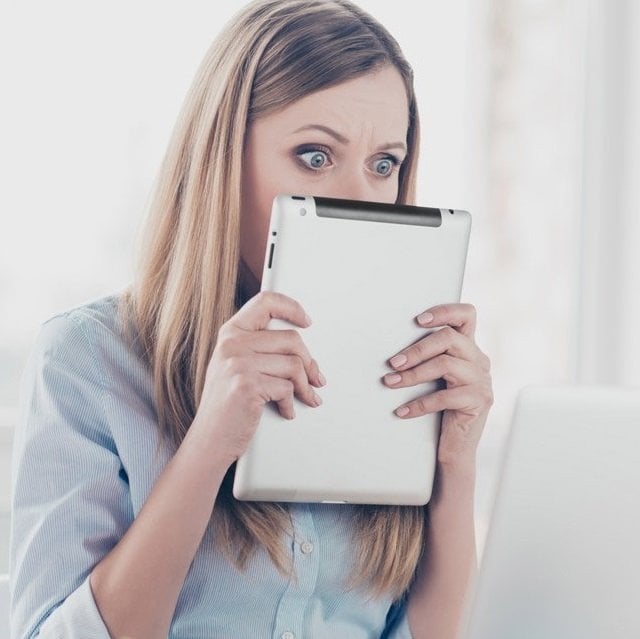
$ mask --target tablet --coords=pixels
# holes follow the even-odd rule
[[[460,301],[471,221],[467,211],[297,195],[281,194],[274,197],[260,290],[278,291],[297,300],[314,321],[305,329],[279,318],[271,319],[266,329],[297,329],[328,383],[316,390],[324,404],[312,408],[294,396],[295,419],[282,418],[274,401],[265,405],[259,425],[248,447],[236,464],[233,493],[238,500],[412,505],[425,505],[430,499],[435,470],[441,413],[405,419],[395,416],[394,409],[441,386],[438,380],[405,388],[391,388],[384,383],[383,376],[393,370],[388,361],[395,353],[431,333],[416,322],[415,316],[433,305]]]

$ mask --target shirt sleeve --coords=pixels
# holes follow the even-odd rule
[[[10,617],[11,637],[18,639],[28,638],[109,639],[109,633],[101,617],[90,588],[89,575],[93,568],[121,538],[133,519],[127,478],[105,417],[104,404],[106,392],[98,350],[88,337],[83,322],[90,320],[67,313],[54,316],[42,324],[26,363],[20,383],[19,415],[12,456],[12,511],[10,541]]]
[[[392,603],[387,614],[385,627],[380,639],[413,639],[409,625],[406,604],[406,596]]]

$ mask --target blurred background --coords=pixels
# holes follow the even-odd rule
[[[517,389],[529,384],[569,381],[640,385],[640,300],[637,282],[640,272],[640,5],[632,0],[490,0],[408,1],[362,0],[358,2],[394,34],[414,68],[422,127],[418,205],[468,209],[474,219],[462,299],[475,305],[478,312],[477,344],[492,358],[495,402],[480,445],[476,505],[478,549],[481,553]],[[159,165],[183,99],[203,55],[226,20],[246,2],[154,1],[96,3],[35,0],[0,4],[0,73],[3,95],[0,105],[1,238],[0,243],[0,392],[0,574],[8,571],[11,445],[16,424],[20,375],[39,324],[54,314],[123,288],[131,279],[135,244]]]

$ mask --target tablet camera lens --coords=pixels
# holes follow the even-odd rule
[[[306,215],[307,212],[305,208],[301,208],[300,211],[300,215]]]

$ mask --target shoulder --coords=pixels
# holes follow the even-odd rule
[[[104,325],[104,320],[108,318],[109,296],[58,312],[42,321],[37,328],[34,344],[34,349],[55,358],[66,358],[70,357],[79,350],[86,350],[96,338],[100,341],[106,337],[103,330],[97,330],[100,325]]]
[[[92,342],[113,339],[122,339],[122,333],[119,327],[117,311],[120,297],[120,293],[112,293],[60,311],[50,316],[40,324],[40,333],[59,344],[71,340],[78,340],[82,335],[87,340]]]
[[[20,391],[23,408],[31,421],[38,424],[41,415],[54,413],[68,423],[87,423],[82,428],[100,429],[103,435],[116,438],[130,435],[134,424],[142,424],[145,428],[154,421],[153,381],[149,366],[131,344],[122,329],[118,313],[120,293],[113,293],[57,312],[40,323],[22,374]],[[53,421],[46,418],[41,423]]]
[[[133,347],[123,325],[123,321],[119,312],[122,299],[122,292],[115,292],[60,311],[50,316],[39,325],[33,349],[38,354],[61,361],[65,361],[74,367],[84,365],[93,368],[93,372],[101,374],[106,386],[109,375],[118,371],[123,372],[130,368],[144,368],[140,353]]]

